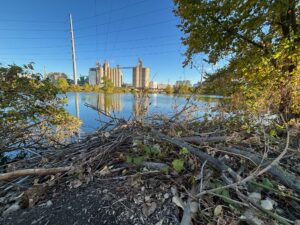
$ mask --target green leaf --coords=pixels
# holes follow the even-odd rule
[[[263,178],[262,182],[264,186],[266,186],[270,188],[274,188],[274,186],[268,178]]]
[[[173,169],[177,172],[179,173],[180,172],[184,170],[184,161],[179,159],[175,159],[177,160],[173,160],[172,165],[173,165]]]
[[[187,155],[189,152],[187,148],[183,147],[182,149],[181,147],[179,154],[182,155]]]

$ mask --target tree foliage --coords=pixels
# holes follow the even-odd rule
[[[164,90],[166,93],[167,94],[171,94],[175,91],[174,90],[172,86],[168,84],[165,88]]]
[[[179,94],[187,94],[191,92],[191,88],[187,85],[183,84],[180,84],[174,87],[174,93]]]
[[[44,77],[50,79],[51,82],[55,84],[56,84],[59,78],[63,78],[67,80],[68,78],[68,77],[65,73],[55,72],[49,72],[51,73],[47,73],[46,77]]]
[[[101,78],[103,79],[103,88],[102,88],[104,92],[109,93],[113,93],[114,89],[114,87],[113,83],[109,78],[105,77]]]
[[[0,67],[0,148],[0,152],[32,148],[39,148],[43,145],[54,143],[72,135],[76,132],[79,127],[80,121],[67,113],[63,107],[64,101],[58,97],[59,90],[57,86],[53,85],[49,79],[40,80],[40,74],[34,74],[32,64],[21,67],[14,65],[6,67]]]
[[[193,63],[193,55],[200,53],[207,53],[209,63],[220,63],[224,66],[214,75],[213,84],[226,80],[227,94],[234,96],[238,106],[248,109],[261,112],[271,111],[285,115],[286,120],[300,116],[299,87],[299,47],[300,39],[299,34],[300,30],[299,19],[299,0],[250,1],[228,0],[201,0],[197,1],[183,0],[175,0],[175,14],[181,18],[180,28],[185,34],[181,41],[187,46],[185,65]],[[224,63],[224,59],[228,59],[228,63]]]
[[[66,92],[69,86],[68,82],[67,82],[66,78],[60,77],[59,79],[58,77],[57,83],[57,87],[61,90],[65,92],[65,90]]]

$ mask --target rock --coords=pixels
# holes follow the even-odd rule
[[[165,193],[164,196],[165,199],[167,199],[171,196],[167,193]]]
[[[70,188],[77,188],[81,186],[82,184],[82,182],[81,181],[77,179],[77,180],[72,181],[69,185]]]
[[[174,186],[171,187],[171,192],[174,197],[177,193],[177,188]]]
[[[16,211],[20,209],[20,205],[17,203],[16,203],[12,205],[4,211],[2,215],[4,216],[2,217],[4,217],[10,214],[11,213]]]
[[[264,225],[265,223],[256,216],[255,212],[251,209],[247,209],[244,213],[242,217],[241,216],[241,220],[245,221],[248,223],[246,224],[253,225]]]
[[[108,138],[109,136],[110,138],[110,133],[109,132],[105,132],[104,135],[104,137]]]
[[[149,202],[151,199],[151,197],[149,196],[145,196],[145,202]]]
[[[262,197],[261,195],[262,194],[257,192],[253,192],[249,194],[248,197],[256,203],[260,201]]]
[[[51,200],[48,200],[46,203],[46,207],[51,207],[53,204]]]
[[[214,216],[217,217],[221,215],[223,208],[222,210],[222,205],[217,205],[215,209],[214,210]]]
[[[104,175],[110,174],[110,171],[108,167],[107,166],[103,166],[105,167],[101,169],[103,170],[99,171],[99,175],[102,176],[106,176]]]
[[[156,211],[157,204],[154,202],[153,201],[149,207],[147,204],[143,204],[142,210],[143,214],[147,217],[154,213],[155,209]]]
[[[142,192],[146,191],[145,190],[145,186],[142,186],[141,189]]]
[[[300,225],[300,220],[295,220],[294,225]]]
[[[0,200],[0,204],[5,204],[6,200],[6,198],[5,197],[1,197]]]
[[[265,199],[267,200],[262,200],[261,202],[261,206],[265,209],[268,210],[272,210],[273,208],[273,202],[269,199]]]

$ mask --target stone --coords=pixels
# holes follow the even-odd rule
[[[177,193],[177,188],[174,186],[171,187],[171,192],[174,197]]]
[[[54,203],[50,200],[49,199],[46,203],[46,207],[51,207],[53,204]]]
[[[5,197],[1,197],[0,199],[0,203],[3,204],[6,202],[6,198]]]
[[[269,210],[269,211],[273,209],[273,204],[271,200],[269,199],[265,199],[267,200],[262,200],[261,203],[261,205],[264,209]]]
[[[265,224],[262,220],[257,217],[255,212],[251,209],[247,209],[244,213],[242,217],[241,215],[241,220],[245,221],[249,224],[254,225],[263,225]]]
[[[215,209],[214,210],[214,216],[216,217],[220,216],[223,210],[222,205],[217,205]]]
[[[146,204],[143,204],[142,210],[143,214],[147,217],[154,213],[157,207],[157,204],[154,202],[153,201],[150,205],[150,206]]]
[[[149,202],[151,199],[151,197],[149,196],[145,196],[145,202]]]
[[[253,192],[249,194],[248,197],[256,203],[260,201],[262,197],[261,195],[262,194],[257,192]]]
[[[170,197],[169,193],[165,193],[164,196],[165,199],[168,199]]]

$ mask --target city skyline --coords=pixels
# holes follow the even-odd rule
[[[176,80],[187,79],[195,83],[201,79],[198,69],[182,68],[183,55],[185,48],[179,39],[183,36],[176,26],[180,21],[172,13],[173,6],[172,1],[157,1],[143,0],[121,1],[117,0],[111,1],[87,1],[74,4],[68,0],[63,2],[56,0],[49,2],[41,2],[33,0],[25,2],[12,1],[3,3],[5,7],[12,10],[4,11],[1,17],[0,28],[1,39],[0,48],[1,52],[0,61],[5,65],[14,63],[23,64],[34,61],[36,71],[43,74],[49,72],[64,72],[72,79],[71,41],[70,37],[68,16],[72,12],[77,60],[77,78],[81,75],[87,76],[90,67],[97,61],[109,60],[111,67],[135,65],[138,57],[142,58],[151,69],[150,81],[156,73],[154,80],[160,83],[169,83],[174,84]],[[124,75],[124,83],[131,83],[131,71],[125,70]],[[205,63],[205,71],[209,72],[213,68]],[[202,56],[198,56],[197,60],[200,65]],[[16,8],[11,5],[20,5]],[[56,8],[57,4],[61,6]]]

